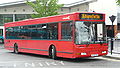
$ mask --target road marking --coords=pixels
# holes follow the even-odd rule
[[[54,62],[45,62],[48,66],[53,65],[58,65]]]
[[[4,66],[9,65],[7,66],[17,67],[22,66],[27,68],[28,67],[37,67],[50,66],[62,66],[60,65],[64,66],[66,64],[62,61],[47,61],[43,60],[39,61],[38,60],[36,61],[29,61],[31,62],[25,61],[9,61],[5,62],[4,60],[4,62],[0,62],[0,65]]]
[[[120,62],[120,60],[110,58],[102,57],[96,57],[94,58],[101,59],[111,61]]]
[[[43,62],[39,62],[35,63],[37,62],[31,63],[30,62],[28,63],[23,64],[23,66],[28,67],[36,67],[39,66],[37,67],[50,66],[59,66],[63,65],[61,66],[66,65],[62,62],[64,61],[53,61],[55,62],[48,61],[50,62],[47,61]]]
[[[25,67],[35,67],[35,64],[33,63],[25,63]]]

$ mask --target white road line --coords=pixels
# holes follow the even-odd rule
[[[120,60],[110,58],[100,57],[96,57],[94,58],[101,59],[111,61],[120,62]]]

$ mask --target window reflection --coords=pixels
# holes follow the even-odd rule
[[[4,23],[10,22],[13,22],[13,15],[11,14],[0,14],[0,22],[2,26]]]
[[[14,27],[10,27],[6,29],[6,38],[9,39],[52,39],[50,40],[54,39],[58,39],[58,23],[53,23],[49,24],[44,24],[34,25],[22,26]]]
[[[28,14],[15,14],[15,21],[18,21],[31,18],[32,17]]]
[[[76,39],[76,43],[80,44],[85,42],[89,42],[91,37],[90,36],[90,27],[89,29],[90,25],[89,24],[87,25],[84,24],[84,22],[76,22],[76,37],[77,35]]]
[[[4,25],[2,24],[15,21],[18,21],[31,18],[30,14],[0,14],[0,25]],[[14,18],[15,18],[15,19],[14,20]]]
[[[104,23],[91,22],[87,22],[77,21],[76,24],[76,44],[83,44],[96,43],[100,43],[105,41],[106,39],[106,32],[104,28],[102,27],[104,27],[103,24]]]
[[[62,40],[71,40],[72,38],[72,22],[63,22],[62,25]]]

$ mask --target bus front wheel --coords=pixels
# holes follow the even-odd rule
[[[18,49],[18,45],[16,43],[14,46],[14,53],[18,54],[19,53]]]

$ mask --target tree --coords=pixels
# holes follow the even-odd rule
[[[49,16],[56,15],[60,14],[56,11],[64,5],[62,4],[57,4],[58,2],[58,0],[38,0],[31,2],[33,1],[29,1],[27,0],[26,3],[28,5],[32,7],[37,13],[38,14],[32,14],[31,16],[34,18],[44,17]]]
[[[119,6],[120,6],[120,0],[118,0],[116,1]]]

